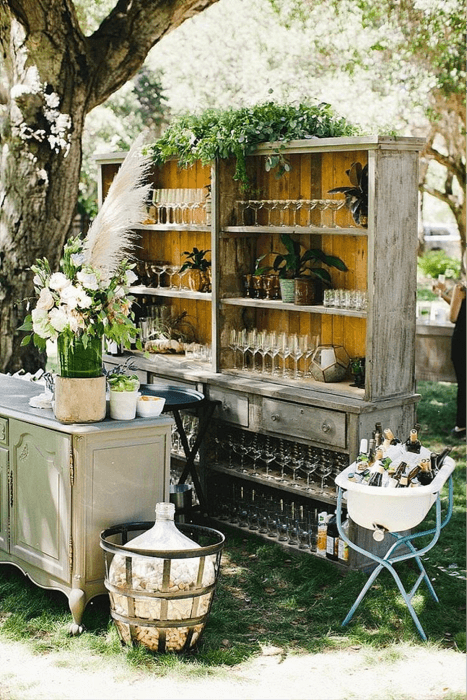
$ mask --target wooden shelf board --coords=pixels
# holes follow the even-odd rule
[[[297,234],[349,235],[358,236],[368,236],[367,229],[354,227],[340,228],[336,227],[300,226],[229,226],[222,229],[221,235],[228,237],[229,234],[256,235],[265,233],[274,234],[282,233]]]
[[[245,297],[232,297],[220,299],[221,304],[237,306],[258,308],[274,310],[296,311],[310,313],[334,315],[356,317],[365,319],[367,315],[366,311],[355,310],[342,308],[330,307],[325,307],[321,305],[314,305],[304,306],[275,300],[259,299],[253,299]]]
[[[187,290],[172,289],[165,287],[148,287],[141,285],[130,287],[130,292],[137,295],[145,295],[160,296],[176,298],[181,298],[197,300],[208,301],[212,301],[212,293],[198,292]]]
[[[181,231],[188,232],[190,231],[197,232],[201,231],[206,232],[210,232],[212,227],[208,224],[140,224],[135,226],[135,230],[139,230],[159,232],[170,231]]]

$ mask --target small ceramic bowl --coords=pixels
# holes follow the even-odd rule
[[[164,407],[165,403],[165,398],[155,396],[143,395],[138,398],[137,402],[136,411],[137,416],[142,417],[155,417],[160,415]]]

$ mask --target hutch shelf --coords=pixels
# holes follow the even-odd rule
[[[308,449],[333,456],[335,471],[355,459],[361,438],[369,435],[377,420],[403,437],[414,424],[418,397],[415,392],[416,266],[418,203],[418,165],[422,139],[375,136],[291,141],[283,150],[292,168],[280,178],[265,170],[266,157],[274,152],[275,144],[263,144],[246,160],[251,192],[242,192],[233,177],[235,162],[221,159],[209,167],[199,164],[180,170],[175,159],[153,168],[151,178],[155,194],[145,222],[138,228],[140,261],[158,272],[145,277],[133,290],[139,301],[138,312],[143,318],[165,314],[182,319],[190,342],[210,347],[209,362],[191,353],[180,355],[153,354],[149,358],[133,353],[142,380],[189,385],[220,402],[212,432],[233,436],[231,451],[241,462],[241,452],[234,452],[233,440],[250,445],[256,434],[278,446],[285,439],[291,451]],[[286,233],[307,248],[320,248],[325,254],[340,257],[348,267],[346,273],[329,267],[333,288],[366,295],[365,308],[329,307],[320,302],[303,306],[276,298],[245,297],[245,276],[253,274],[258,259],[271,267],[277,252],[286,252],[280,237]],[[310,373],[311,350],[317,345],[343,346],[349,358],[365,358],[365,383],[358,387],[349,372],[343,381],[329,383],[315,380]],[[287,355],[264,349],[264,357],[232,343],[233,332],[255,330],[307,337],[307,352]],[[245,483],[245,489],[263,478],[225,468],[228,452],[211,449],[210,442],[202,452],[199,467],[212,504],[219,498],[211,484]],[[363,227],[355,223],[342,194],[329,195],[329,189],[350,184],[346,172],[355,161],[368,166],[368,218]],[[177,276],[186,255],[195,248],[208,251],[212,263],[210,292],[196,292],[189,289],[183,276]],[[263,479],[267,488],[332,511],[336,501],[334,489],[306,491],[279,479]],[[126,154],[117,153],[98,155],[100,202]],[[309,479],[319,484],[323,472],[321,463]],[[270,470],[280,477],[280,465],[274,460]],[[106,362],[117,364],[122,359],[108,356]],[[242,456],[251,466],[251,454]]]

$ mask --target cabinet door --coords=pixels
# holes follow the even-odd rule
[[[160,427],[135,430],[130,429],[101,433],[77,441],[76,460],[76,473],[85,479],[78,478],[75,497],[84,505],[84,509],[75,512],[75,521],[76,540],[86,545],[76,549],[76,575],[85,576],[87,582],[98,581],[104,578],[104,558],[99,543],[100,532],[107,527],[127,522],[144,521],[154,521],[156,503],[168,499],[169,479],[170,423]]]
[[[0,548],[8,552],[8,504],[9,500],[8,487],[8,449],[0,447]]]
[[[69,552],[71,515],[70,454],[70,436],[62,433],[18,421],[12,420],[10,424],[11,468],[13,484],[13,502],[10,513],[11,531],[10,553],[19,558],[64,581],[69,581],[70,575]]]

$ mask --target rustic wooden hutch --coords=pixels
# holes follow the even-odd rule
[[[134,288],[137,295],[158,305],[169,305],[175,311],[186,311],[197,335],[197,342],[212,346],[212,359],[209,363],[180,355],[154,355],[147,359],[135,352],[136,362],[143,380],[189,385],[202,390],[209,398],[220,400],[212,433],[236,429],[298,444],[332,452],[342,467],[355,457],[361,437],[368,437],[377,420],[403,437],[414,424],[417,398],[415,387],[416,260],[418,204],[418,163],[422,139],[379,137],[313,139],[291,142],[283,151],[292,169],[279,178],[265,167],[266,158],[275,151],[274,144],[262,144],[246,163],[253,190],[250,201],[233,178],[235,162],[221,159],[209,168],[198,164],[188,169],[179,169],[175,159],[153,169],[152,183],[159,190],[211,187],[212,212],[195,218],[141,225],[140,259],[182,264],[184,251],[209,248],[212,261],[212,291],[208,293],[151,285]],[[280,234],[289,233],[308,247],[320,247],[325,253],[338,256],[347,264],[348,272],[330,269],[334,288],[367,292],[367,308],[358,310],[317,305],[302,306],[277,300],[244,297],[243,276],[253,271],[256,258],[281,249]],[[365,388],[352,387],[352,377],[337,383],[324,383],[305,376],[296,380],[241,370],[229,344],[230,330],[245,328],[268,329],[320,337],[320,343],[343,346],[350,357],[366,357]],[[355,162],[368,165],[368,226],[357,226],[347,208],[329,212],[302,206],[307,200],[343,200],[343,194],[328,195],[329,189],[350,184],[345,171]],[[97,155],[101,202],[125,155],[124,153]],[[218,476],[233,476],[215,451],[205,450],[199,468],[210,488]],[[265,482],[262,477],[234,472],[237,481],[278,490],[298,497],[297,490],[277,480]],[[317,498],[322,504],[336,503],[332,488]],[[121,359],[106,357],[110,365]]]

